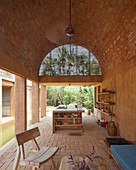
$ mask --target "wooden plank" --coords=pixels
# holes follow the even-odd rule
[[[116,159],[110,151],[109,154],[111,159],[112,157],[120,169],[120,170],[124,170],[123,169]]]
[[[101,93],[97,93],[101,95],[102,94],[110,95],[111,94],[115,94],[115,92],[99,92]]]
[[[12,87],[14,85],[14,81],[12,80],[10,80],[2,79],[2,86]]]
[[[36,140],[37,139],[32,139],[33,142],[37,150],[40,150],[40,148]]]
[[[109,105],[111,103],[106,103],[97,101],[97,103],[106,104],[104,105]]]
[[[43,152],[45,153],[41,154],[43,155],[39,157],[35,157],[35,160],[34,158],[31,162],[30,160],[30,164],[36,163],[41,164],[45,163],[47,161],[58,151],[58,147],[49,147],[49,149]]]
[[[21,154],[20,147],[18,145],[17,150],[16,157],[14,162],[13,169],[13,170],[17,170],[19,163]]]
[[[82,133],[83,131],[82,127],[81,129],[66,129],[60,130],[60,129],[55,131],[55,133]]]
[[[54,119],[83,119],[80,117],[70,117],[66,118],[62,117],[59,117]]]
[[[97,82],[81,82],[67,83],[62,83],[64,82],[60,83],[50,83],[46,82],[44,83],[40,83],[41,85],[46,86],[69,86],[70,83],[70,86],[88,86],[92,85],[93,86],[97,84]]]
[[[66,110],[60,109],[62,110],[54,110],[53,113],[78,113],[76,114],[84,112],[84,110],[75,110],[77,109],[73,110],[69,110],[65,109]]]
[[[97,108],[94,109],[96,109],[100,112],[108,116],[111,116],[110,113],[104,112]],[[115,114],[112,114],[112,116],[115,116]]]
[[[48,84],[48,85],[52,84],[50,85],[54,84],[56,85],[57,83],[62,84],[62,83],[66,84],[70,84],[72,83],[80,85],[80,82],[82,86],[82,84],[86,84],[86,83],[90,85],[91,84],[96,84],[102,82],[102,76],[100,75],[74,75],[68,76],[64,75],[66,76],[40,76],[39,79],[39,83],[42,83],[44,85]]]
[[[63,127],[66,126],[64,127],[71,126],[82,126],[82,124],[69,124],[65,125],[61,124],[63,125],[55,125],[55,127]]]
[[[105,140],[100,140],[99,143],[100,147],[101,145],[108,153],[110,150],[110,149]]]
[[[38,127],[31,129],[27,131],[17,134],[16,133],[16,137],[18,145],[21,145],[28,141],[33,139],[41,135],[40,134]]]
[[[111,93],[107,92],[102,92],[97,94],[100,95],[104,94],[109,95]]]
[[[40,157],[49,150],[49,147],[42,147],[39,151],[32,155],[27,157],[27,158],[23,160],[29,162],[36,160],[34,159],[36,159]]]
[[[53,159],[51,157],[51,163],[53,168],[55,168],[55,165]]]
[[[21,148],[22,151],[21,154],[22,159],[25,159],[25,155],[24,146],[22,143]]]

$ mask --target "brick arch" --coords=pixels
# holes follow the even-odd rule
[[[75,62],[75,60],[79,62],[80,62],[79,59],[80,61],[80,56],[85,55],[87,58],[87,63],[90,64],[86,67],[86,71],[89,71],[90,70],[90,73],[85,73],[85,75],[102,75],[102,72],[101,67],[98,60],[97,59],[93,54],[92,52],[91,52],[87,49],[81,46],[73,44],[71,44],[71,51],[73,48],[74,50],[74,54],[76,54],[77,58],[78,59],[74,59]],[[45,64],[41,64],[44,62],[45,63],[47,56],[48,58],[51,54],[51,58],[54,59],[52,60],[57,59],[56,56],[54,56],[54,53],[56,53],[55,55],[56,55],[58,54],[54,51],[64,48],[65,48],[68,53],[69,53],[69,46],[70,44],[63,44],[65,45],[58,46],[52,50],[47,54],[46,54],[41,63],[39,70],[39,76],[46,76],[43,73],[43,72],[46,68],[46,66],[48,67],[48,64],[45,66]],[[91,69],[91,64],[90,66],[91,62],[93,64],[92,60],[95,60],[95,64],[96,64],[96,62],[99,67],[99,73],[94,73],[95,69],[89,70]],[[76,65],[75,67],[72,67],[73,72],[74,70],[76,71],[77,69]],[[68,66],[68,61],[63,62],[65,63],[65,67]],[[63,57],[68,59],[67,56],[67,55],[65,56]],[[75,72],[73,75],[77,74],[77,72]],[[76,48],[77,50],[77,55],[76,52]],[[49,74],[46,75],[50,75],[51,71]],[[62,75],[66,75],[64,74],[59,74]],[[44,56],[44,52],[43,50],[43,54]],[[57,66],[58,66],[57,62],[56,65]],[[81,49],[82,51],[82,52],[80,51]],[[56,68],[52,69],[55,70],[55,69]],[[89,60],[90,57],[90,62]]]
[[[46,47],[43,51],[42,49],[40,60],[39,69],[40,70],[41,65],[43,60],[44,60],[45,56],[47,56],[52,50],[61,46],[65,45],[67,45],[63,43],[63,44],[60,45],[52,44],[53,45],[49,47],[51,48],[47,50],[47,49]],[[98,61],[100,65],[102,74],[103,74],[103,70],[102,69],[104,68],[102,68],[100,63],[98,59],[98,57],[97,55],[96,57],[94,53],[96,53],[91,50],[93,49],[86,48],[86,46],[85,45],[81,45],[77,43],[73,45],[75,45],[80,46],[86,49],[92,53],[95,57]],[[39,75],[39,71],[38,72]]]
[[[40,0],[31,0],[27,1],[13,0],[0,0],[0,14],[1,18],[0,23],[0,51],[5,54],[11,59],[15,61],[20,64],[28,70],[28,72],[32,72],[38,76],[39,69],[41,62],[44,57],[43,52],[47,53],[57,46],[64,44],[68,44],[69,41],[67,37],[65,36],[64,31],[68,24],[68,1],[64,0],[54,0],[50,1]],[[72,24],[75,31],[75,35],[72,40],[72,43],[82,46],[86,48],[94,54],[100,63],[103,74],[112,69],[121,63],[126,61],[130,59],[135,56],[135,39],[136,35],[135,31],[136,17],[135,19],[136,11],[136,1],[131,0],[121,1],[116,0],[114,1],[102,1],[98,0],[94,1],[72,0]],[[8,69],[11,69],[10,65]],[[3,66],[6,67],[6,64]]]

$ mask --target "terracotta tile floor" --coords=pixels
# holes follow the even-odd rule
[[[57,146],[59,147],[59,151],[57,153],[54,157],[54,161],[57,166],[56,169],[57,170],[59,166],[61,159],[63,156],[72,154],[73,155],[79,155],[83,157],[87,156],[86,155],[91,153],[93,145],[95,148],[96,153],[104,158],[108,165],[110,170],[119,170],[119,169],[113,160],[108,158],[106,153],[103,148],[101,148],[98,144],[98,143],[100,139],[104,139],[108,136],[107,133],[107,129],[103,128],[96,124],[96,120],[95,117],[91,116],[84,116],[83,119],[83,127],[84,131],[82,135],[80,136],[71,136],[67,134],[53,134],[51,133],[51,129],[52,121],[50,116],[47,116],[41,120],[41,122],[35,124],[30,127],[34,127],[38,126],[40,130],[41,134],[41,136],[37,138],[37,140],[40,146]],[[2,151],[0,151],[0,170],[6,170],[4,169],[11,170],[12,168],[16,152],[16,144],[15,139]],[[40,170],[54,170],[51,166],[50,161],[49,161],[40,168]],[[29,151],[32,147],[31,142],[27,142],[29,143],[25,144],[26,150],[27,150],[26,155],[29,155]],[[31,167],[19,166],[19,170],[25,169],[26,170],[32,169]]]

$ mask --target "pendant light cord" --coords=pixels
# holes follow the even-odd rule
[[[69,25],[71,25],[71,0],[69,0]],[[70,57],[71,55],[71,35],[70,37]]]
[[[71,25],[71,0],[69,0],[69,25]],[[71,60],[71,36],[69,37],[70,39],[70,62]]]
[[[71,25],[71,0],[69,0],[69,25]]]
[[[71,35],[70,37],[70,57],[71,55]]]

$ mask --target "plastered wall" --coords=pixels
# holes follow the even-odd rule
[[[41,105],[41,117],[45,117],[46,115],[46,86],[42,86],[41,84],[41,94],[40,92],[41,101],[40,99]]]
[[[19,133],[25,131],[26,129],[26,124],[27,120],[26,113],[26,99],[25,95],[26,97],[25,91],[26,89],[25,88],[26,80],[24,78],[17,76],[15,78],[15,102],[16,100],[15,105],[15,133]]]
[[[104,88],[107,90],[114,90],[116,94],[115,95],[115,104],[114,109],[115,117],[114,119],[118,128],[118,134],[120,134],[120,136],[125,138],[128,140],[136,141],[136,56],[135,56],[130,60],[128,61],[123,63],[119,66],[110,71],[103,77],[102,88]]]
[[[39,84],[34,82],[32,82],[32,123],[35,123],[39,121]]]

